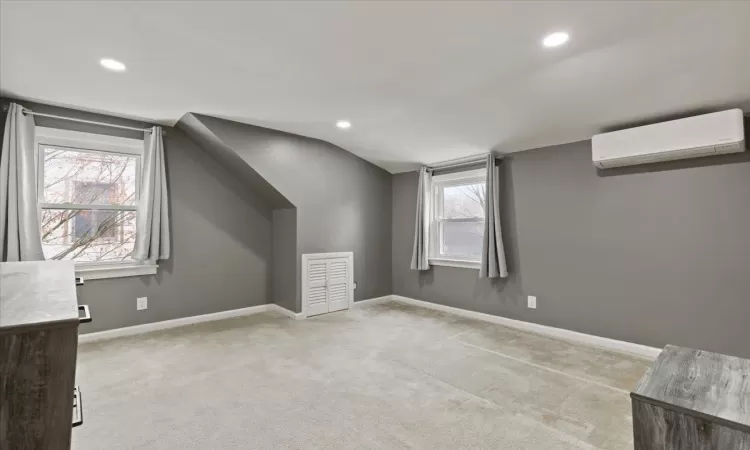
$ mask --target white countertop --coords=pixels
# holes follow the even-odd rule
[[[46,261],[42,262],[14,262],[0,263],[0,331],[7,331],[13,329],[71,322],[76,324],[79,319],[75,281],[74,263],[70,261]]]

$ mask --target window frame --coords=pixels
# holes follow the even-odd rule
[[[449,187],[480,183],[486,183],[486,168],[459,171],[447,174],[433,175],[430,190],[429,241],[429,251],[428,260],[431,265],[457,267],[471,269],[479,269],[481,263],[479,258],[475,259],[457,257],[443,254],[440,250],[442,246],[443,224],[447,222],[460,223],[485,223],[485,218],[471,218],[449,219],[442,218],[443,202],[440,201],[444,188]]]
[[[36,159],[37,197],[37,210],[40,218],[44,209],[59,209],[112,211],[125,212],[136,212],[140,196],[140,180],[142,173],[143,140],[44,127],[36,127],[35,132],[34,154]],[[136,186],[135,201],[133,205],[80,204],[74,203],[52,203],[44,202],[44,187],[45,159],[43,153],[46,147],[65,149],[86,153],[107,153],[124,156],[135,156],[136,164]],[[95,279],[147,275],[155,274],[158,264],[144,263],[132,259],[122,261],[75,261],[76,275],[88,279]]]

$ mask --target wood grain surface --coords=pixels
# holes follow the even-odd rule
[[[750,450],[750,434],[676,411],[672,411],[659,406],[633,399],[633,418],[634,446],[635,450]]]
[[[0,335],[0,450],[68,450],[70,446],[75,369],[77,349],[77,326],[14,334]]]
[[[72,415],[79,319],[73,262],[68,261],[0,263],[0,450],[70,450]]]
[[[667,346],[641,379],[631,395],[634,399],[662,405],[668,408],[711,420],[745,432],[750,434],[750,360],[698,350],[673,346]]]

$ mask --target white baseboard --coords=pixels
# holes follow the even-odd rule
[[[389,295],[380,297],[353,302],[353,308],[370,306],[394,301],[453,314],[460,316],[488,322],[579,343],[587,344],[607,349],[641,356],[654,359],[659,355],[661,349],[633,343],[528,322],[432,303],[398,295]],[[251,307],[164,321],[85,334],[79,336],[79,343],[85,343],[94,342],[183,326],[205,322],[220,320],[272,311],[280,313],[294,320],[300,320],[304,319],[303,313],[296,313],[276,304],[265,304]]]
[[[587,344],[607,349],[654,359],[661,353],[661,349],[634,343],[581,333],[565,329],[552,327],[473,311],[441,305],[397,295],[391,295],[392,300],[408,304],[445,312],[465,317],[497,324],[521,330],[532,332],[573,342]]]
[[[391,294],[384,296],[357,301],[353,302],[352,308],[355,308],[375,305],[389,302],[395,300]]]
[[[274,304],[264,304],[250,307],[201,315],[163,321],[91,333],[79,335],[78,339],[79,343],[87,343],[140,334],[159,330],[163,330],[188,325],[232,318],[256,314],[270,311],[281,312],[278,308],[289,311]]]
[[[300,320],[305,319],[303,313],[296,313],[281,306],[277,304],[273,304],[269,305],[272,306],[274,310],[294,320]]]
[[[294,320],[300,320],[305,319],[303,313],[297,313],[276,304],[265,304],[256,306],[189,317],[156,322],[146,324],[96,332],[79,335],[78,343],[87,343],[123,337],[199,323],[220,320],[273,311],[284,315]],[[386,302],[393,301],[392,296],[387,296],[364,300],[354,303],[354,307]]]
[[[351,309],[365,306],[369,306],[382,303],[393,301],[392,295],[388,295],[380,297],[351,302]],[[303,312],[297,313],[294,312],[275,304],[273,305],[277,308],[279,312],[295,320],[302,320],[307,318]]]

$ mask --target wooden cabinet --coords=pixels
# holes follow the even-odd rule
[[[632,395],[634,445],[636,450],[750,450],[750,360],[697,350],[672,346],[667,346],[641,379]]]
[[[0,450],[68,450],[70,446],[74,405],[74,390],[79,318],[73,262],[65,261],[0,263]]]

